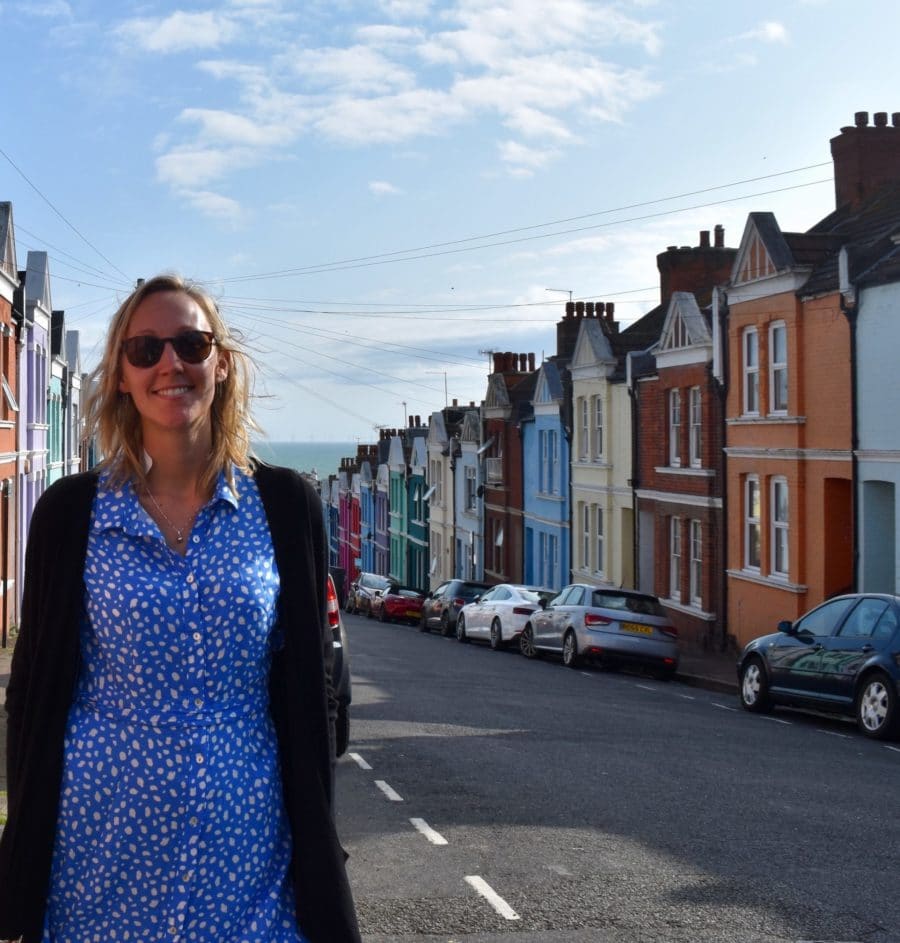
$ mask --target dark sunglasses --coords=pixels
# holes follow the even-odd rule
[[[189,330],[172,337],[158,337],[151,335],[140,335],[129,338],[122,342],[122,350],[131,365],[138,368],[149,368],[157,364],[162,356],[165,345],[169,341],[180,361],[190,364],[199,364],[206,360],[210,355],[215,339],[213,332]]]

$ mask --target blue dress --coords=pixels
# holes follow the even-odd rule
[[[130,485],[111,491],[102,477],[93,510],[85,570],[85,611],[81,629],[82,664],[66,731],[64,773],[44,933],[44,943],[155,943],[301,943],[289,873],[291,837],[284,807],[276,738],[268,707],[268,674],[279,582],[269,530],[255,480],[236,471],[234,494],[222,474],[213,498],[197,515],[184,558],[170,549]]]

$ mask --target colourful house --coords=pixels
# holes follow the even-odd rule
[[[489,376],[486,397],[482,408],[484,451],[482,458],[484,489],[484,575],[488,582],[522,582],[524,566],[523,486],[521,417],[530,410],[537,376],[534,353],[518,354],[509,352],[493,354],[493,373]]]
[[[482,487],[479,450],[481,446],[481,421],[478,409],[471,407],[464,412],[459,437],[459,452],[453,467],[454,499],[454,539],[455,577],[480,581],[484,578],[482,500],[484,491]]]
[[[428,465],[425,499],[428,503],[429,535],[429,546],[428,589],[432,590],[455,574],[454,539],[455,503],[455,465],[459,451],[459,434],[464,413],[454,400],[453,405],[431,414],[426,440],[426,454]]]
[[[17,265],[12,203],[0,201],[0,384],[2,388],[0,392],[0,643],[6,645],[9,627],[18,623],[17,563],[18,557],[18,524],[17,493],[19,452],[18,447],[19,400],[18,385],[17,329],[14,307],[17,301],[21,307],[22,300]]]
[[[428,459],[425,429],[417,431],[422,433],[411,436],[410,451],[409,476],[407,484],[408,509],[407,534],[407,572],[405,581],[408,586],[419,589],[426,589],[428,585],[429,553],[428,536],[428,502],[424,499],[428,489],[426,474]]]

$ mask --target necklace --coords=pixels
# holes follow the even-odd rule
[[[175,534],[176,543],[183,543],[184,539],[184,533],[193,523],[196,516],[196,512],[192,514],[187,524],[180,528],[173,522],[165,512],[149,489],[145,489],[147,494],[154,506]]]

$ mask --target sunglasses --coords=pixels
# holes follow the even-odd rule
[[[149,368],[157,364],[161,358],[166,342],[170,343],[179,359],[187,364],[199,364],[206,360],[210,355],[215,339],[213,332],[189,330],[172,337],[158,337],[151,335],[140,335],[129,338],[122,342],[122,350],[131,365],[138,368]]]

